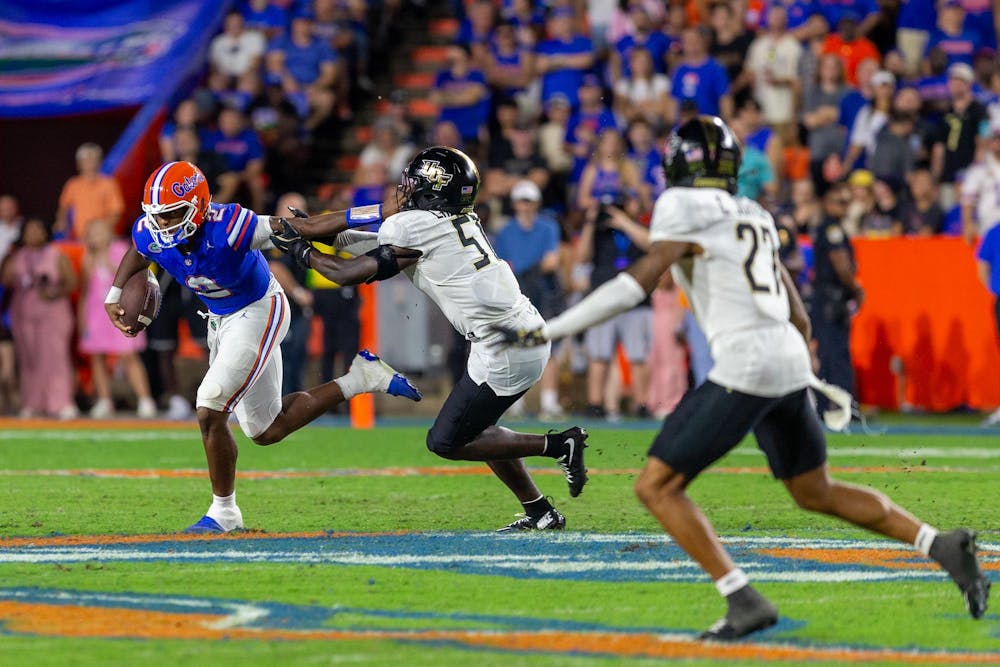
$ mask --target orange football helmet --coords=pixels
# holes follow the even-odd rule
[[[142,208],[146,215],[146,222],[155,242],[165,248],[173,247],[195,234],[204,220],[211,198],[207,180],[199,168],[190,162],[170,162],[162,165],[151,173],[145,185]],[[167,214],[176,211],[184,211],[175,223],[163,227],[157,219],[156,215]]]

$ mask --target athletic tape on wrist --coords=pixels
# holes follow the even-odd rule
[[[115,304],[119,303],[121,294],[122,294],[122,289],[118,287],[113,285],[109,290],[106,296],[105,300],[105,304]]]

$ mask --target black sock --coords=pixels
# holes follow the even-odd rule
[[[522,503],[522,505],[527,515],[532,518],[536,518],[543,515],[553,508],[553,506],[545,496],[543,496],[533,501]]]
[[[568,450],[565,440],[561,434],[552,433],[544,436],[546,445],[543,455],[549,457],[557,459],[567,454]]]

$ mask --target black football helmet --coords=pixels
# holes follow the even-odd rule
[[[460,150],[445,146],[433,146],[420,151],[409,163],[402,175],[402,179],[397,191],[397,202],[400,209],[438,210],[454,214],[465,213],[473,209],[481,181],[479,171],[472,159]]]
[[[737,177],[742,157],[742,147],[732,130],[719,117],[702,115],[687,121],[675,129],[669,138],[663,163],[667,186],[709,187],[723,189],[735,194],[737,187]]]

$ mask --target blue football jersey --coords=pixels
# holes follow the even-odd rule
[[[132,238],[137,251],[144,257],[158,264],[178,281],[196,293],[213,314],[224,315],[237,311],[262,298],[267,290],[271,276],[267,263],[261,252],[250,247],[259,220],[254,212],[237,204],[219,204],[211,203],[199,232],[194,239],[194,249],[189,253],[183,253],[178,247],[164,248],[154,241],[144,215],[140,216],[133,225]]]

